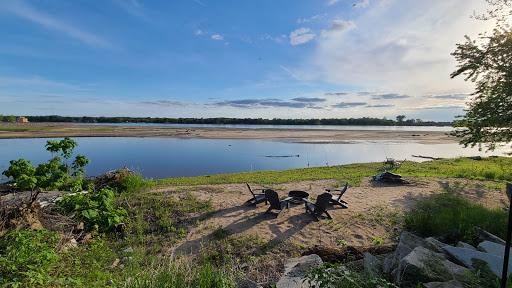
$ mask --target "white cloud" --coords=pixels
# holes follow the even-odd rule
[[[290,40],[290,44],[294,46],[304,44],[314,39],[317,36],[310,30],[312,29],[302,27],[295,30],[291,32],[289,36]]]
[[[332,21],[331,25],[328,29],[324,30],[322,30],[322,36],[327,37],[331,35],[332,34],[342,33],[345,31],[356,28],[356,24],[352,21],[348,21],[337,19],[333,21]]]
[[[203,33],[205,32],[200,29],[198,29],[193,33],[198,36],[205,34]]]
[[[353,7],[358,8],[365,8],[369,6],[370,4],[370,0],[361,0],[357,3],[353,4]]]
[[[9,2],[3,7],[8,11],[19,17],[35,23],[49,30],[60,32],[66,35],[90,46],[97,47],[110,48],[113,46],[108,41],[94,34],[78,28],[69,23],[67,23],[37,10],[28,4],[22,1]]]
[[[386,4],[371,6],[357,20],[357,33],[328,33],[328,37],[320,37],[315,53],[300,67],[302,71],[301,75],[309,75],[309,80],[326,82],[339,85],[349,85],[375,91],[393,91],[399,93],[415,95],[461,93],[470,92],[472,85],[460,79],[450,79],[449,75],[457,65],[450,54],[455,48],[455,44],[464,41],[464,34],[475,36],[481,31],[488,29],[491,24],[469,18],[474,10],[482,11],[483,2],[479,0],[434,0],[432,1],[387,1]],[[354,25],[337,21],[329,30],[345,31]]]
[[[328,15],[325,13],[323,14],[317,14],[310,17],[305,18],[301,18],[297,19],[297,23],[300,24],[308,23],[311,22],[315,22],[322,19],[326,17]]]
[[[334,5],[340,1],[341,0],[328,0],[327,5],[330,6]]]
[[[224,37],[222,35],[218,34],[213,34],[212,36],[211,34],[211,39],[216,41],[220,41],[224,40]]]

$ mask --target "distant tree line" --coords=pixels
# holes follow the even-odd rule
[[[16,116],[12,115],[1,115],[0,113],[0,122],[16,122]]]
[[[452,122],[423,121],[420,119],[405,119],[405,115],[399,115],[396,120],[381,118],[372,118],[368,117],[358,118],[341,118],[319,119],[282,119],[276,118],[272,119],[254,118],[226,118],[222,117],[218,118],[164,118],[160,117],[156,118],[150,117],[90,117],[86,116],[82,117],[70,117],[53,115],[47,116],[27,116],[30,122],[59,122],[82,123],[148,123],[171,124],[223,124],[227,125],[234,124],[257,125],[370,125],[393,126],[451,126]]]

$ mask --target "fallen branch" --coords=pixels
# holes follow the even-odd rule
[[[419,155],[412,155],[412,157],[427,159],[434,160],[441,160],[445,158],[436,157],[434,157]]]

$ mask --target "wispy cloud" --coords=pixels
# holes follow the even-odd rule
[[[114,47],[110,42],[97,35],[80,28],[76,27],[70,23],[65,22],[38,10],[23,1],[15,1],[4,4],[4,8],[9,12],[19,17],[37,24],[46,29],[61,33],[69,37],[79,41],[92,47],[110,48]]]
[[[326,92],[328,93],[324,93],[324,95],[329,96],[340,96],[347,95],[350,93],[346,92]]]
[[[211,105],[218,106],[229,106],[239,108],[306,108],[321,109],[322,107],[317,106],[312,103],[307,101],[303,101],[299,102],[295,100],[291,101],[286,101],[278,99],[242,99],[238,100],[229,100],[216,102]]]
[[[140,104],[151,105],[163,107],[183,107],[187,106],[192,105],[192,103],[180,101],[172,100],[155,100],[153,101],[141,101]]]
[[[302,24],[306,23],[315,22],[322,19],[326,17],[328,15],[325,13],[323,14],[317,14],[310,17],[301,18],[297,19],[297,24]]]
[[[332,105],[333,108],[351,108],[355,107],[364,106],[368,104],[365,102],[342,102]]]
[[[216,41],[220,41],[224,40],[224,37],[222,35],[218,34],[213,34],[212,36],[211,34],[211,39]]]
[[[291,32],[289,36],[290,40],[290,44],[294,46],[304,44],[312,40],[316,37],[316,34],[312,32],[310,28],[301,27]]]
[[[115,4],[127,13],[138,18],[143,20],[146,21],[150,20],[146,15],[144,6],[137,0],[113,0],[114,5]]]
[[[336,4],[341,0],[328,0],[327,3],[328,6],[331,6]]]
[[[395,105],[391,104],[371,104],[373,105],[368,105],[365,107],[370,108],[388,108],[395,107]]]
[[[349,21],[338,19],[332,21],[331,25],[328,29],[322,30],[322,36],[327,37],[331,36],[333,34],[338,34],[356,28],[356,24],[352,21]]]
[[[199,0],[194,0],[192,1],[202,6],[206,7],[207,6],[203,1]]]
[[[428,96],[428,98],[437,99],[457,100],[465,100],[468,98],[469,94],[442,94],[440,95],[432,95]]]
[[[378,100],[383,100],[400,99],[404,99],[409,98],[412,96],[402,94],[392,93],[389,93],[385,94],[381,94],[373,95],[372,98]]]
[[[326,100],[325,98],[311,97],[297,97],[297,98],[290,99],[297,102],[312,103],[325,102]]]
[[[353,4],[353,7],[358,8],[365,8],[369,6],[370,4],[370,0],[361,0],[358,2]]]
[[[301,78],[290,69],[282,65],[280,65],[280,68],[284,71],[290,76],[294,79],[297,80],[301,81]]]

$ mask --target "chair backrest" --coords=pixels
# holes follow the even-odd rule
[[[247,182],[246,185],[248,189],[255,199],[255,197],[256,197],[249,184]]]
[[[272,209],[281,209],[281,205],[278,194],[274,190],[270,189],[266,189],[264,192],[266,198],[269,202]]]
[[[330,193],[323,193],[318,196],[315,205],[315,209],[317,214],[320,214],[327,210],[329,204],[332,197]]]
[[[348,188],[348,182],[347,182],[342,190],[340,192],[339,197],[340,199],[347,190]]]

